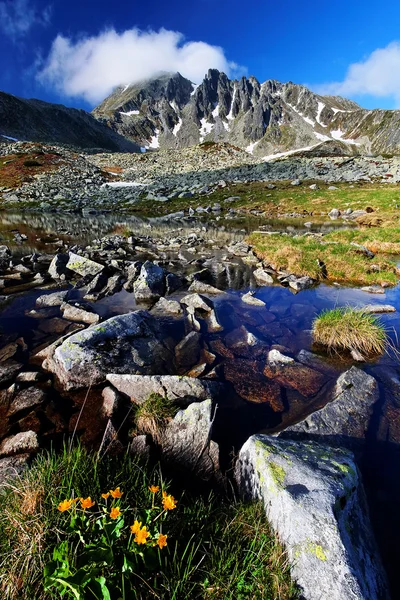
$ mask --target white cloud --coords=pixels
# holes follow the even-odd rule
[[[315,90],[322,94],[326,94],[346,96],[365,95],[369,95],[377,97],[389,97],[394,98],[397,106],[400,106],[400,43],[396,41],[383,48],[377,49],[362,61],[350,65],[343,82],[335,82],[314,86]]]
[[[62,35],[58,35],[54,41],[44,66],[38,75],[40,81],[55,88],[64,95],[71,97],[81,97],[93,104],[102,100],[118,85],[133,83],[155,75],[161,72],[179,72],[184,76],[195,82],[200,82],[209,68],[216,68],[229,74],[245,70],[234,63],[228,61],[222,48],[202,42],[185,42],[183,34],[163,29],[157,32],[151,31],[144,31],[134,28],[120,33],[110,29],[99,34],[74,41]]]
[[[39,11],[32,6],[32,1],[28,0],[0,0],[0,28],[2,32],[13,40],[17,40],[27,34],[32,27],[36,25],[47,26],[50,22],[52,10],[52,6],[47,6],[43,11]]]

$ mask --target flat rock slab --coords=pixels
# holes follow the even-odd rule
[[[56,307],[61,306],[64,302],[67,296],[68,296],[69,290],[62,290],[64,291],[59,291],[49,294],[45,294],[41,296],[36,299],[36,308],[52,307]]]
[[[250,438],[241,449],[235,471],[235,475],[241,494],[248,498],[260,498],[264,504],[268,520],[286,548],[292,569],[292,576],[300,588],[302,598],[310,600],[389,600],[390,596],[385,575],[376,546],[369,518],[362,482],[351,452],[343,450],[333,450],[329,447],[312,442],[297,442],[277,439],[262,435],[255,435]]]
[[[136,374],[168,374],[173,367],[173,356],[170,349],[163,342],[163,338],[167,335],[157,320],[146,311],[139,311],[113,317],[100,324],[94,325],[71,336],[55,349],[53,354],[46,359],[43,364],[44,368],[54,373],[59,384],[66,389],[77,389],[105,382],[107,373],[118,372]]]
[[[72,306],[66,302],[61,305],[61,310],[65,319],[76,322],[81,322],[90,325],[98,323],[100,319],[100,315]]]
[[[14,361],[10,360],[8,361],[0,363],[0,384],[6,383],[14,378],[21,369],[22,369],[23,365]]]
[[[378,304],[374,305],[367,305],[363,307],[362,308],[363,312],[367,314],[379,314],[396,312],[396,308],[394,306],[390,305],[381,305]]]
[[[41,389],[37,387],[31,387],[20,390],[16,395],[12,401],[8,411],[8,417],[11,417],[22,411],[26,411],[40,405],[45,401],[46,397],[46,393]]]
[[[127,395],[135,404],[141,404],[148,399],[150,394],[157,394],[181,406],[186,406],[193,402],[199,402],[209,398],[217,399],[224,389],[223,383],[205,380],[201,380],[190,377],[168,375],[162,376],[158,375],[152,376],[117,374],[107,374],[107,380],[120,392]]]
[[[69,256],[67,264],[67,268],[82,276],[92,275],[93,277],[99,274],[104,270],[104,266],[89,259],[85,257],[79,255],[69,251]]]
[[[367,431],[375,403],[379,397],[379,391],[377,381],[370,375],[358,368],[352,366],[351,369],[340,375],[331,394],[331,400],[322,408],[313,413],[301,422],[286,429],[281,435],[285,437],[295,434],[302,438],[310,436],[318,441],[326,440],[335,445],[349,445],[355,439],[363,439]]]

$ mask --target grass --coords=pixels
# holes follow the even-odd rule
[[[307,236],[267,235],[256,233],[250,235],[248,241],[253,246],[256,253],[264,262],[272,265],[274,269],[287,271],[296,275],[307,275],[317,280],[325,279],[330,281],[345,282],[362,285],[384,284],[395,285],[398,281],[398,275],[396,263],[387,256],[382,257],[378,255],[372,260],[368,258],[358,249],[351,245],[351,240],[361,244],[363,239],[357,238],[358,232],[344,231],[326,235],[322,238]],[[318,260],[323,262],[326,266],[326,272],[318,266]]]
[[[314,342],[325,347],[330,352],[336,352],[356,350],[366,357],[383,354],[386,348],[387,340],[385,329],[376,316],[367,314],[361,309],[357,309],[348,307],[324,311],[314,320],[312,329]]]
[[[152,435],[153,439],[157,440],[162,431],[168,423],[175,415],[178,409],[172,402],[160,395],[153,393],[136,409],[134,420],[139,434],[148,434]]]
[[[212,493],[204,496],[172,489],[179,506],[168,517],[168,546],[160,554],[158,567],[143,581],[138,577],[135,583],[135,598],[142,600],[153,598],[172,600],[208,599],[213,600],[241,600],[250,599],[291,600],[299,597],[291,580],[286,555],[266,522],[264,511],[260,503],[246,504],[227,500]],[[0,489],[2,509],[0,517],[0,596],[11,600],[49,600],[54,597],[43,589],[42,581],[43,567],[51,557],[52,550],[60,541],[68,537],[64,515],[57,511],[58,503],[65,498],[84,496],[99,497],[102,492],[118,485],[124,492],[124,506],[132,508],[148,505],[149,498],[148,485],[165,485],[161,471],[141,465],[128,456],[103,458],[99,463],[93,455],[78,447],[58,454],[51,452],[39,456],[25,473]]]

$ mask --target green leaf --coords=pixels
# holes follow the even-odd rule
[[[90,591],[96,595],[96,597],[101,598],[101,600],[111,600],[110,592],[106,584],[106,579],[103,577],[98,577],[91,583],[89,587]]]

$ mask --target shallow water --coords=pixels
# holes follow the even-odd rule
[[[323,310],[345,305],[360,306],[367,304],[392,304],[398,312],[380,315],[394,346],[399,346],[397,337],[400,332],[400,286],[385,290],[385,294],[373,295],[352,287],[323,285],[296,294],[288,288],[277,285],[257,288],[251,275],[251,268],[238,259],[228,265],[227,274],[214,279],[211,283],[226,290],[226,294],[213,297],[218,317],[224,327],[224,334],[203,334],[207,343],[224,336],[243,324],[269,347],[276,344],[294,355],[301,349],[313,350],[310,331],[313,319]],[[56,240],[61,239],[80,244],[126,229],[132,229],[134,233],[152,235],[160,232],[164,237],[180,234],[196,226],[205,227],[209,236],[217,239],[222,233],[233,239],[242,239],[247,231],[254,229],[289,231],[294,227],[299,232],[307,230],[303,221],[262,221],[243,219],[243,221],[223,221],[223,227],[196,221],[175,221],[168,223],[159,219],[146,219],[135,216],[97,215],[86,217],[74,214],[4,213],[0,214],[0,243],[9,243],[21,256],[35,251],[53,253],[57,247]],[[357,365],[377,378],[380,385],[381,397],[372,419],[367,437],[367,448],[361,466],[376,533],[392,582],[396,585],[400,550],[393,532],[400,530],[400,515],[397,507],[400,496],[400,479],[397,475],[400,467],[400,403],[391,397],[384,382],[389,369],[400,375],[399,359],[393,352],[371,362]],[[6,344],[8,337],[22,336],[31,350],[61,336],[43,331],[43,322],[53,318],[40,320],[26,316],[26,312],[34,308],[36,299],[45,292],[37,289],[14,298],[10,305],[0,312],[1,347]],[[92,309],[104,318],[138,309],[134,295],[123,290],[94,304]],[[271,423],[271,415],[262,404],[251,405],[243,422],[249,432],[254,432]],[[307,414],[308,404],[294,394],[285,396],[286,408],[285,424]],[[243,303],[241,296],[250,289],[267,304],[265,308],[255,307]],[[351,360],[343,361],[323,355],[326,363],[338,373],[355,363]],[[166,255],[165,259],[169,270],[182,274],[182,268],[174,256]],[[337,227],[336,223],[316,224],[311,230],[324,232]],[[15,243],[14,236],[17,230],[28,238],[20,244]],[[82,292],[76,291],[76,301],[81,298]],[[170,297],[179,299],[186,291]],[[173,323],[173,317],[163,317]],[[226,427],[231,426],[227,415]],[[237,360],[239,376],[241,366]],[[59,405],[65,404],[64,397]]]

